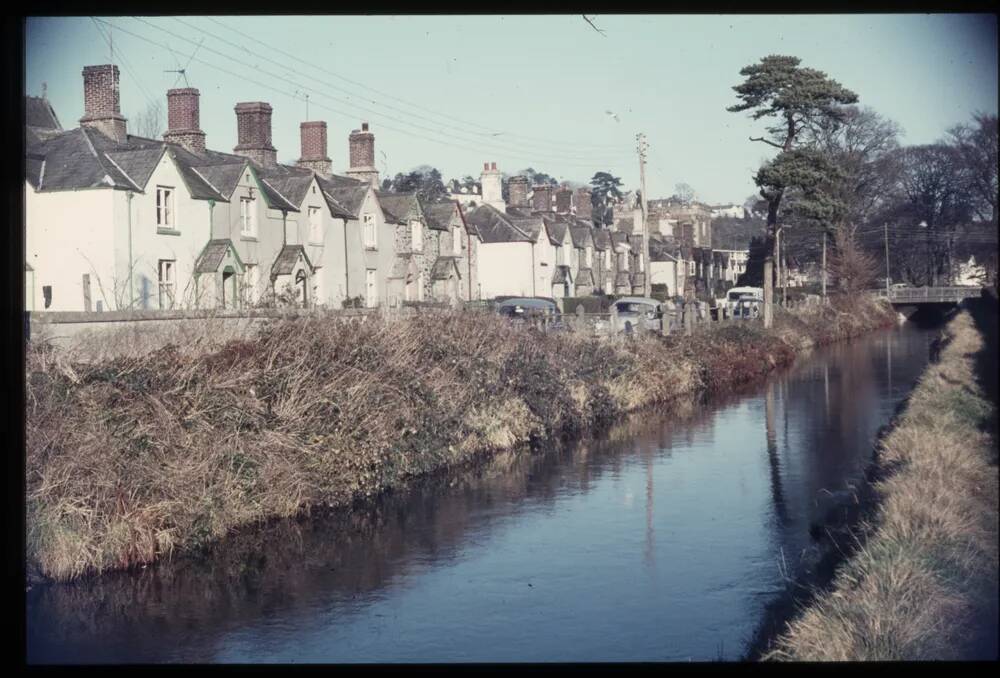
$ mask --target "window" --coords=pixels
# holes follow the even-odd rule
[[[375,249],[377,246],[376,227],[375,216],[372,214],[366,214],[363,216],[364,232],[364,246],[369,249]]]
[[[696,265],[695,261],[690,261],[689,264],[689,275],[695,275],[696,273]]]
[[[455,256],[461,255],[462,251],[462,233],[460,228],[454,228],[452,234],[453,252]]]
[[[612,263],[612,254],[609,248],[608,250],[605,250],[604,257],[604,264],[606,269],[610,270]]]
[[[377,294],[377,273],[376,269],[366,269],[366,294],[365,305],[370,308],[375,307],[378,299]]]
[[[419,272],[417,279],[417,301],[424,301],[424,276],[423,272]]]
[[[320,207],[308,207],[308,215],[310,226],[310,241],[316,243],[322,243],[323,240],[321,214]]]
[[[159,301],[159,305],[161,309],[165,309],[172,308],[174,303],[176,282],[175,279],[175,260],[159,260],[158,265]]]
[[[246,197],[240,198],[241,220],[241,235],[245,237],[256,237],[256,226],[254,204],[254,199]]]
[[[417,220],[411,220],[410,224],[411,236],[411,249],[414,251],[422,251],[423,247],[421,222]]]
[[[173,206],[173,187],[156,186],[156,222],[158,227],[172,227],[174,223]]]
[[[629,268],[628,253],[623,252],[619,254],[619,269],[622,270],[627,271]]]
[[[585,267],[592,267],[592,248],[588,246],[585,249]]]
[[[563,246],[556,246],[556,265],[563,265],[564,261]]]

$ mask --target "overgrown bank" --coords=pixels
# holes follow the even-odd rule
[[[968,312],[961,313],[947,325],[940,359],[923,374],[895,428],[881,442],[878,463],[886,477],[875,486],[881,505],[863,529],[859,548],[840,568],[829,590],[818,595],[776,641],[765,659],[819,661],[953,659],[987,658],[984,654],[996,652],[984,638],[996,630],[998,550],[998,476],[993,454],[995,442],[985,429],[994,409],[976,382],[976,356],[983,350],[983,340]]]
[[[542,334],[514,327],[502,318],[476,314],[442,313],[393,322],[374,318],[346,323],[313,318],[275,321],[251,339],[231,341],[215,350],[168,346],[151,353],[87,363],[42,345],[33,346],[27,361],[27,540],[29,568],[57,580],[150,562],[175,550],[195,549],[245,524],[298,514],[318,505],[342,505],[397,485],[407,478],[483,454],[608,423],[625,412],[747,382],[793,360],[797,351],[863,333],[894,322],[893,311],[872,299],[780,316],[771,332],[747,325],[726,326],[692,337],[647,337],[612,343],[570,333]]]

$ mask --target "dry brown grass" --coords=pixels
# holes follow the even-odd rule
[[[898,469],[876,487],[882,500],[876,516],[863,528],[867,538],[854,556],[843,564],[831,588],[790,624],[765,659],[806,661],[959,659],[968,655],[966,642],[977,613],[990,603],[981,596],[983,589],[996,596],[998,559],[997,542],[997,468],[989,463],[993,441],[980,430],[992,408],[979,391],[974,376],[974,355],[983,345],[969,313],[962,312],[946,328],[948,342],[939,361],[925,371],[895,429],[883,440],[879,463]]]
[[[208,332],[176,335],[181,345],[159,341],[157,351],[127,350],[112,359],[101,359],[100,347],[91,345],[84,357],[34,341],[27,362],[27,541],[29,565],[42,575],[60,580],[149,562],[174,551],[198,548],[243,525],[299,514],[319,505],[340,505],[399,484],[409,477],[461,462],[477,454],[566,434],[609,421],[628,411],[750,379],[792,359],[795,351],[779,335],[746,326],[729,327],[691,337],[645,337],[610,343],[571,333],[543,334],[519,328],[496,316],[445,312],[392,322],[375,317],[359,320],[305,317],[267,322],[254,335],[223,339]],[[822,333],[822,328],[803,323],[804,331]]]

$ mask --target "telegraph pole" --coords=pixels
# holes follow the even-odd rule
[[[644,133],[639,132],[636,136],[639,161],[642,220],[642,239],[643,245],[642,260],[644,268],[644,296],[649,297],[651,293],[651,276],[649,252],[649,241],[647,196],[645,180],[645,170],[646,152],[648,148]]]

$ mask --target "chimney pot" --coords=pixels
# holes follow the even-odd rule
[[[367,122],[363,122],[362,125],[362,131],[367,131],[369,130],[369,126]]]
[[[167,129],[162,136],[166,142],[178,144],[190,151],[197,153],[205,152],[205,133],[200,130],[200,114],[199,109],[200,92],[193,87],[167,90],[168,108],[168,122]]]
[[[242,102],[235,105],[235,110],[237,118],[238,144],[234,149],[234,153],[248,158],[265,167],[272,167],[277,164],[276,151],[272,144],[271,126],[272,108],[267,102]]]
[[[84,66],[82,73],[84,81],[84,102],[85,116],[79,120],[82,126],[95,128],[116,141],[123,142],[127,138],[126,120],[120,113],[119,68],[112,64]]]
[[[484,162],[484,171],[488,171],[489,169],[489,164],[488,162]]]

